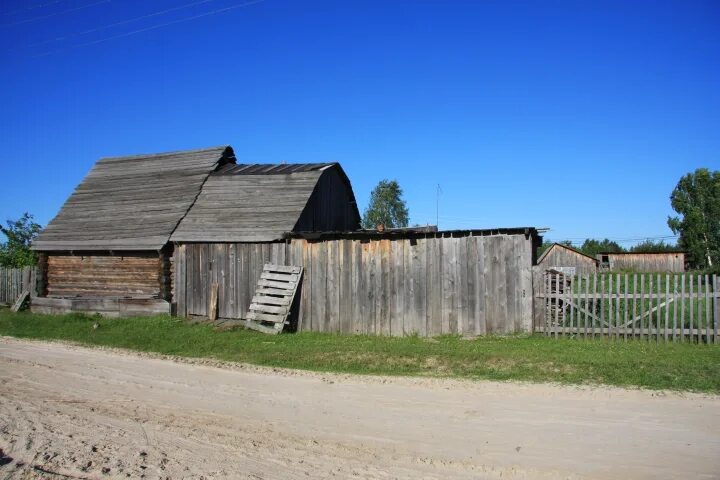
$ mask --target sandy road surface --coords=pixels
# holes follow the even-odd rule
[[[28,342],[0,338],[0,465],[0,478],[275,478],[476,478],[610,478],[720,478],[720,397],[668,394],[612,389],[418,379],[390,379],[288,372],[249,367],[216,366],[40,342]]]

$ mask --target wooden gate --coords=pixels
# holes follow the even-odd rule
[[[554,337],[579,337],[584,338],[605,337],[616,339],[640,338],[645,340],[705,343],[720,343],[720,281],[717,276],[693,274],[615,273],[584,275],[567,275],[560,272],[548,271],[535,277],[535,331]]]

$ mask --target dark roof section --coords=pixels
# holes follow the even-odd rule
[[[537,263],[541,263],[543,259],[547,256],[552,249],[556,247],[560,247],[565,248],[590,259],[597,263],[598,263],[598,260],[573,247],[558,243],[554,243],[544,251],[542,255],[538,258]]]
[[[386,239],[425,238],[476,236],[507,235],[523,235],[527,237],[539,237],[539,231],[534,227],[514,227],[510,228],[480,229],[433,231],[421,228],[417,229],[395,229],[385,230],[381,232],[374,230],[363,230],[343,232],[289,232],[284,235],[284,238],[301,238],[309,240],[319,240],[344,238],[351,239]]]
[[[322,175],[330,169],[335,169],[352,192],[349,180],[338,163],[320,163],[316,164],[250,164],[228,165],[209,176],[195,203],[171,237],[172,242],[263,242],[281,240],[286,233],[294,230]]]
[[[337,164],[335,163],[312,163],[310,164],[237,164],[227,165],[216,172],[217,175],[277,175],[317,171]]]
[[[158,250],[165,245],[178,224],[193,204],[207,178],[219,166],[236,161],[231,146],[219,146],[203,149],[155,154],[105,158],[98,161],[65,203],[58,214],[48,225],[33,243],[33,249],[41,251],[74,250]]]

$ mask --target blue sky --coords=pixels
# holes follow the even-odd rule
[[[549,240],[597,237],[628,239],[668,235],[669,195],[680,176],[699,167],[720,168],[720,3],[715,1],[528,1],[463,1],[226,0],[3,0],[0,4],[0,173],[0,219],[13,218],[28,210],[44,225],[99,157],[232,144],[240,162],[341,162],[351,179],[362,210],[374,185],[382,178],[396,178],[403,187],[413,223],[435,223],[437,184],[441,184],[440,228],[550,227]]]

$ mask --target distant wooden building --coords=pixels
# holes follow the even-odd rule
[[[614,271],[625,270],[640,272],[684,272],[686,269],[686,253],[677,251],[679,252],[606,252],[598,254],[597,257],[601,269]]]
[[[537,264],[546,270],[553,270],[570,275],[582,275],[596,273],[598,266],[598,260],[579,251],[571,247],[557,243],[553,243],[538,259]]]

